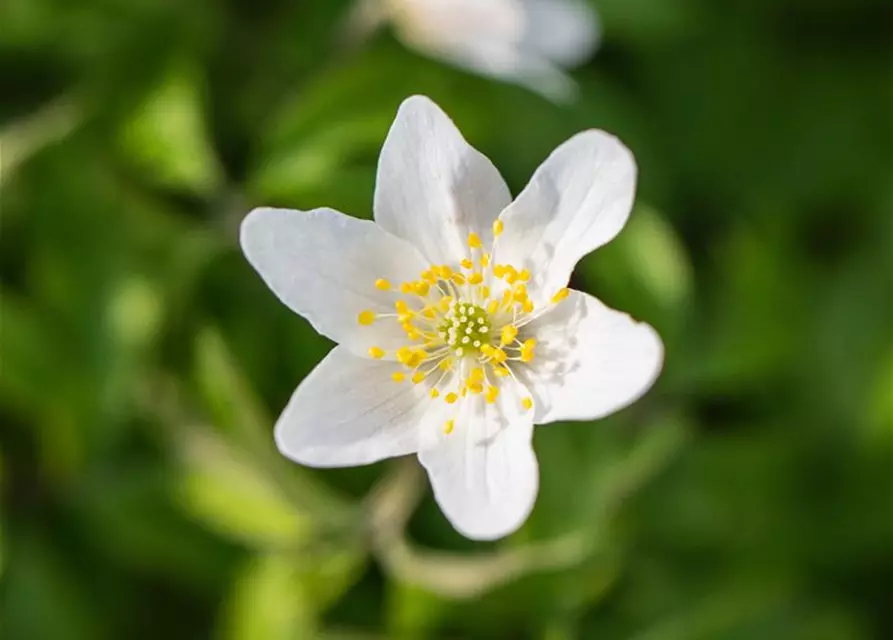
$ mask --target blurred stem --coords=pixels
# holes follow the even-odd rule
[[[415,458],[399,459],[388,474],[371,493],[364,504],[372,551],[391,574],[401,581],[447,597],[462,599],[472,598],[528,573],[562,569],[576,565],[588,556],[597,545],[597,536],[591,530],[579,530],[549,541],[473,555],[442,552],[418,548],[410,544],[405,537],[406,525],[422,496],[425,478]]]

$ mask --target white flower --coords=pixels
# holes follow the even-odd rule
[[[580,133],[555,149],[515,201],[492,163],[467,143],[450,120],[430,99],[416,96],[403,102],[383,147],[379,163],[372,223],[323,208],[307,212],[265,208],[253,210],[242,223],[241,242],[245,255],[276,295],[338,345],[298,387],[274,428],[281,453],[302,464],[319,467],[360,465],[415,452],[430,476],[436,500],[455,527],[469,538],[494,539],[515,531],[531,512],[538,487],[538,466],[531,444],[533,425],[559,420],[588,420],[603,417],[633,402],[651,386],[661,367],[663,347],[655,331],[583,293],[565,288],[578,259],[612,239],[623,227],[633,203],[636,169],[632,155],[617,139],[596,129]]]
[[[400,40],[422,53],[480,74],[526,86],[554,100],[566,100],[574,94],[575,84],[560,69],[579,65],[588,58],[596,46],[600,33],[596,15],[585,0],[362,0],[355,18],[373,23],[391,21]]]

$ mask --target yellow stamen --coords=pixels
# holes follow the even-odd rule
[[[381,290],[386,291],[391,289],[392,285],[388,280],[384,279],[379,279],[375,281],[375,287]]]
[[[498,237],[504,230],[504,224],[501,220],[497,219],[493,223],[492,227],[494,236]]]
[[[479,237],[475,232],[471,232],[468,237],[468,243],[469,247],[474,248],[480,248],[482,245],[481,241]]]
[[[468,270],[470,270],[474,268],[474,264],[472,260],[468,258],[464,258],[460,263],[462,267]]]
[[[501,336],[501,344],[504,346],[513,343],[518,333],[518,329],[512,325],[507,325],[502,329]]]
[[[506,273],[506,266],[504,265],[498,264],[493,267],[493,272],[496,278],[502,279]]]
[[[435,387],[430,390],[430,397],[433,399],[439,397],[440,393],[438,389]]]
[[[533,406],[533,402],[532,398],[528,397],[526,397],[521,401],[522,407],[526,410],[530,410]]]
[[[479,261],[482,268],[484,268],[488,267],[490,262],[490,258],[489,254],[485,253],[481,256],[481,257]]]
[[[404,373],[400,371],[396,371],[391,376],[393,381],[399,383],[404,381],[405,379],[405,375]]]
[[[375,346],[373,346],[368,349],[368,353],[372,358],[377,359],[381,359],[385,354],[385,350]]]
[[[469,284],[475,285],[481,283],[483,279],[482,273],[476,272],[470,275],[467,280]]]
[[[413,374],[412,378],[412,382],[415,384],[419,384],[424,381],[425,377],[425,374],[421,372],[417,372]]]
[[[456,284],[461,285],[465,284],[466,280],[465,276],[459,273],[454,273],[451,278],[452,281]]]
[[[509,375],[509,370],[502,366],[493,366],[493,372],[495,376],[501,377],[505,377]]]
[[[444,428],[444,432],[447,436],[448,435],[453,431],[454,427],[454,420],[451,419],[446,422]]]
[[[491,404],[495,403],[497,397],[500,390],[496,387],[491,385],[492,386],[488,386],[487,391],[485,397],[487,403]]]
[[[525,268],[518,272],[518,280],[525,282],[529,281],[531,277],[531,274],[529,270]]]
[[[413,287],[416,294],[422,297],[425,297],[429,294],[430,286],[427,282],[419,281],[415,283]]]
[[[522,306],[522,310],[526,313],[532,313],[534,309],[534,305],[532,301],[528,299],[526,300],[525,300]]]
[[[400,285],[400,291],[405,294],[409,294],[413,293],[413,284],[415,283],[409,282],[405,282]]]
[[[452,392],[446,394],[444,398],[447,403],[449,404],[453,404],[457,402],[458,398],[457,394],[456,394]]]
[[[480,382],[485,378],[483,369],[479,367],[474,367],[476,368],[472,369],[468,377],[469,382]]]
[[[449,371],[452,367],[452,358],[446,358],[441,360],[438,366],[441,370],[445,371]]]
[[[401,363],[405,365],[409,365],[414,358],[414,354],[412,350],[408,347],[402,347],[397,350],[396,355],[397,360]]]
[[[410,310],[406,302],[402,300],[395,301],[395,308],[398,313],[406,313],[410,311]]]
[[[487,312],[491,315],[495,314],[498,311],[500,304],[498,300],[492,300],[487,307]]]
[[[551,302],[554,304],[556,304],[567,298],[569,294],[569,288],[562,288],[552,297]]]
[[[367,326],[373,324],[376,318],[376,314],[369,310],[363,310],[358,316],[358,321],[360,325]]]
[[[468,382],[467,388],[471,393],[475,394],[479,394],[483,392],[483,385],[477,382]]]

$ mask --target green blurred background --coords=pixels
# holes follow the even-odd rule
[[[594,0],[606,30],[602,48],[575,76],[581,88],[579,101],[558,107],[522,89],[468,75],[409,52],[387,31],[349,47],[338,37],[346,0],[4,0],[0,5],[0,117],[2,248],[0,255],[0,541],[0,636],[5,640],[416,638],[851,640],[893,637],[893,311],[893,10],[886,0]],[[616,133],[634,150],[641,168],[637,210],[619,239],[580,263],[573,284],[657,327],[668,348],[664,374],[653,391],[634,406],[598,424],[559,424],[536,431],[543,483],[535,512],[520,533],[498,544],[471,544],[454,532],[435,506],[425,479],[411,459],[319,473],[287,463],[272,447],[271,425],[294,387],[332,346],[276,300],[242,258],[235,237],[240,218],[254,205],[334,208],[369,217],[378,151],[400,100],[413,93],[430,94],[502,171],[515,194],[551,149],[577,131],[594,126]]]

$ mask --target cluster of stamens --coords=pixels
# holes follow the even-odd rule
[[[515,376],[512,367],[535,359],[536,338],[526,335],[525,326],[542,312],[567,297],[568,289],[560,289],[545,308],[537,309],[527,293],[527,283],[531,277],[529,270],[495,262],[498,240],[503,231],[503,223],[497,219],[493,226],[494,242],[490,253],[483,251],[480,238],[473,232],[468,237],[469,256],[456,265],[433,265],[421,273],[417,280],[404,282],[397,286],[382,278],[375,281],[375,288],[405,295],[394,302],[394,313],[380,314],[368,310],[358,313],[358,323],[368,325],[381,321],[397,321],[406,334],[409,343],[393,352],[393,357],[404,367],[391,376],[397,384],[409,380],[414,384],[426,384],[429,398],[440,399],[451,405],[469,394],[483,396],[485,403],[495,403],[499,394],[499,379]],[[371,357],[379,359],[388,355],[383,348],[372,346],[368,349]],[[526,397],[521,400],[523,410],[531,410],[533,399]],[[453,430],[455,420],[448,420],[443,428],[447,434]]]

